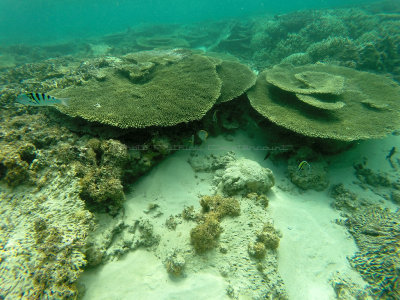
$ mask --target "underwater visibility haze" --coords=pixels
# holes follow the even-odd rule
[[[332,0],[308,0],[304,1],[294,0],[284,2],[263,0],[243,1],[238,0],[220,1],[193,1],[177,0],[173,1],[159,0],[137,0],[133,1],[125,0],[112,1],[108,0],[92,1],[93,0],[79,1],[75,0],[69,1],[60,0],[54,1],[35,0],[31,1],[22,1],[2,0],[0,4],[0,34],[2,43],[36,43],[46,42],[50,43],[54,40],[59,40],[94,36],[126,30],[127,28],[141,24],[181,24],[205,21],[214,21],[232,18],[245,18],[252,15],[284,13],[301,9],[314,9],[347,6],[358,3],[363,4],[371,2],[367,0],[336,1]]]
[[[299,300],[400,299],[400,4],[399,0],[365,1],[361,0],[219,1],[150,0],[146,1],[48,1],[42,0],[22,1],[0,0],[0,299],[10,300],[19,299],[128,299],[280,299]]]

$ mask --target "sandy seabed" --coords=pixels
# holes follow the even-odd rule
[[[133,191],[128,195],[125,205],[125,219],[151,218],[156,234],[160,234],[160,244],[152,250],[140,249],[127,253],[121,259],[109,262],[102,266],[84,272],[79,282],[87,288],[83,299],[227,299],[233,285],[238,291],[230,294],[241,299],[257,299],[259,287],[255,273],[252,269],[256,264],[247,257],[247,244],[245,240],[230,244],[232,240],[238,239],[242,232],[246,236],[246,230],[237,226],[248,220],[273,220],[275,226],[282,234],[277,254],[278,275],[283,281],[289,299],[336,299],[331,281],[337,276],[348,278],[361,288],[366,284],[357,272],[352,269],[347,259],[357,251],[357,246],[345,227],[337,224],[336,220],[341,218],[340,213],[331,206],[332,201],[327,190],[321,192],[300,190],[290,182],[285,174],[286,166],[284,162],[273,163],[269,160],[264,160],[265,151],[237,150],[234,145],[256,145],[264,140],[261,133],[251,139],[245,132],[239,131],[228,139],[222,137],[210,138],[198,149],[204,154],[224,154],[227,149],[233,150],[237,157],[244,157],[258,162],[261,166],[270,168],[274,173],[277,182],[268,194],[269,204],[268,209],[258,210],[241,199],[241,215],[237,220],[230,218],[222,221],[224,231],[219,241],[224,245],[233,245],[231,256],[213,250],[205,255],[192,255],[189,237],[190,229],[194,227],[194,223],[184,221],[178,224],[176,230],[172,231],[166,228],[165,221],[168,216],[180,214],[185,206],[193,206],[199,211],[199,195],[212,195],[215,190],[212,174],[195,172],[188,163],[190,151],[180,151],[170,156],[133,185]],[[391,136],[384,139],[362,142],[346,152],[330,157],[329,178],[331,184],[342,183],[357,191],[365,197],[378,198],[373,192],[361,189],[355,182],[353,164],[362,157],[367,157],[370,163],[369,167],[392,173],[391,165],[384,159],[391,147],[400,143],[400,137]],[[163,262],[169,253],[177,249],[188,256],[184,276],[176,279],[168,275]],[[157,212],[150,216],[147,210],[149,203],[158,203]],[[396,205],[388,201],[380,202],[394,210]],[[241,268],[233,268],[235,256]]]

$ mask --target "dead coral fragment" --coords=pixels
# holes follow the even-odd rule
[[[240,194],[246,194],[252,192],[259,192],[266,193],[274,186],[275,180],[272,172],[270,169],[261,167],[261,165],[254,161],[243,158],[232,161],[226,165],[226,168],[217,173],[214,179],[217,184],[220,191],[229,195]]]
[[[165,263],[165,266],[167,270],[167,272],[173,276],[178,277],[182,275],[186,262],[183,256],[179,253],[173,253],[172,255],[168,257]]]
[[[175,230],[177,226],[177,224],[178,224],[173,215],[172,215],[166,220],[165,225],[169,230]]]
[[[197,219],[197,215],[194,209],[194,206],[185,206],[181,214],[181,215],[183,219],[188,221],[189,220],[195,220]]]

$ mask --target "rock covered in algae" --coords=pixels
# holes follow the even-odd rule
[[[251,104],[260,114],[276,124],[303,135],[312,137],[325,138],[336,140],[349,141],[382,137],[400,127],[400,87],[393,81],[385,77],[366,72],[357,71],[349,68],[331,65],[316,64],[296,67],[279,66],[279,75],[286,70],[287,74],[279,77],[274,77],[273,83],[269,82],[271,70],[266,70],[259,74],[256,85],[247,92]],[[280,80],[287,83],[287,78],[298,80],[293,75],[298,74],[304,74],[304,72],[321,72],[334,76],[344,78],[344,86],[341,94],[336,94],[330,91],[329,101],[337,104],[330,104],[343,107],[336,109],[323,109],[301,102],[296,96],[294,90],[285,87],[286,91],[275,84]],[[366,101],[374,105],[365,105]],[[318,98],[320,102],[326,100]]]
[[[76,178],[69,172],[61,177],[54,171],[46,186],[36,193],[30,188],[22,188],[14,189],[12,193],[7,193],[5,189],[0,192],[1,205],[0,212],[1,219],[0,224],[0,298],[11,299],[75,299],[77,295],[76,281],[86,265],[84,250],[88,234],[94,227],[92,214],[86,210],[85,204],[78,196]]]
[[[204,213],[214,212],[217,218],[221,219],[226,216],[238,216],[240,213],[240,204],[236,199],[232,198],[226,198],[219,195],[215,195],[213,196],[203,196],[200,201],[200,205],[201,205]]]
[[[59,97],[65,97],[70,99],[68,106],[56,106],[60,111],[72,117],[80,117],[89,121],[97,122],[122,128],[141,128],[151,126],[169,126],[201,119],[209,109],[213,106],[220,94],[221,82],[217,74],[215,63],[205,56],[193,55],[188,52],[168,51],[150,51],[146,53],[133,54],[114,60],[112,64],[107,64],[98,68],[102,75],[100,79],[91,78],[81,85],[71,86],[62,90],[53,90],[52,95]]]
[[[218,189],[229,195],[240,194],[247,194],[252,192],[265,193],[271,189],[275,182],[273,174],[270,169],[261,167],[257,162],[243,158],[228,163],[227,168],[216,173],[215,181],[218,183]]]
[[[174,252],[172,255],[168,256],[167,261],[166,259],[165,266],[166,268],[168,273],[172,275],[177,277],[182,275],[183,273],[186,262],[184,256],[180,253]]]
[[[84,164],[78,164],[78,170],[77,174],[80,178],[80,197],[85,200],[90,208],[101,211],[106,210],[112,214],[116,214],[125,199],[122,183],[126,168],[129,161],[129,156],[127,146],[118,141],[113,139],[100,141],[94,138],[86,142],[88,159]]]

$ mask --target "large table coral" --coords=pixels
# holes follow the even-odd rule
[[[142,55],[132,55],[118,59],[99,67],[96,71],[98,75],[84,82],[81,86],[75,85],[63,90],[55,90],[52,94],[59,97],[68,97],[71,103],[67,106],[58,106],[60,111],[74,117],[78,116],[90,121],[94,121],[123,128],[141,128],[151,126],[170,126],[182,123],[201,119],[209,109],[213,106],[220,94],[221,82],[216,71],[216,64],[206,57],[173,51],[155,51]]]
[[[252,106],[262,115],[278,125],[305,136],[324,138],[347,141],[382,137],[400,127],[400,87],[394,82],[388,78],[370,73],[358,71],[349,68],[331,65],[316,64],[297,67],[287,65],[279,66],[261,72],[255,86],[247,92]]]

